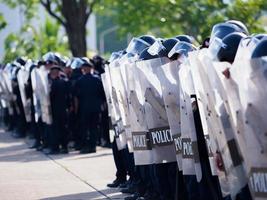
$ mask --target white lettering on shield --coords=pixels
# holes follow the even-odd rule
[[[133,146],[137,148],[146,148],[147,144],[146,146],[146,135],[134,135],[133,138]]]
[[[255,193],[267,193],[267,173],[259,172],[255,172],[251,174],[250,181]]]
[[[191,141],[183,141],[183,155],[188,156],[193,156],[192,143]]]
[[[167,144],[172,142],[173,140],[171,136],[170,131],[168,128],[167,130],[163,130],[153,131],[151,133],[153,144],[153,145],[162,144]]]
[[[175,148],[177,153],[181,152],[182,150],[182,141],[181,137],[176,137],[178,138],[174,138]]]

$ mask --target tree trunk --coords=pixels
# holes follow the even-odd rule
[[[58,15],[55,8],[53,11],[52,0],[40,0],[41,4],[45,7],[49,14],[53,17],[60,23],[64,26],[68,37],[70,49],[74,57],[81,57],[86,56],[87,51],[86,36],[86,24],[91,13],[92,13],[93,7],[97,1],[95,0],[89,4],[89,0],[61,0],[62,4],[56,3],[57,8],[59,8],[61,13],[62,14]]]
[[[72,21],[71,24],[67,25],[65,29],[68,37],[70,49],[72,53],[73,56],[77,57],[81,57],[86,56],[87,49],[86,40],[86,27],[77,23]]]
[[[88,17],[86,12],[87,8],[88,5],[82,0],[78,1],[74,0],[62,0],[62,13],[64,16],[66,20],[65,28],[69,41],[69,43],[70,49],[74,57],[81,57],[86,56],[87,51],[86,38],[86,25]]]

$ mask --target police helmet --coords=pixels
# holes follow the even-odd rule
[[[225,22],[228,23],[233,24],[239,27],[240,28],[240,32],[242,32],[247,35],[249,35],[249,32],[246,26],[243,22],[236,20],[229,20]]]
[[[63,57],[62,55],[58,53],[54,53],[55,59],[57,64],[63,67],[67,66],[66,65],[67,60],[68,58],[67,57]]]
[[[189,54],[187,53],[196,49],[196,47],[190,43],[183,41],[179,41],[181,42],[177,42],[173,48],[172,48],[170,52],[169,50],[168,57],[172,60],[177,59],[179,55],[183,55],[187,56]]]
[[[130,53],[140,55],[141,52],[147,47],[151,46],[151,44],[140,38],[133,38],[129,44],[126,50],[127,53]]]
[[[48,64],[58,64],[57,58],[56,57],[54,53],[53,52],[49,52],[45,54],[44,54],[42,58],[45,63]]]
[[[237,25],[233,23],[229,23],[225,22],[227,23],[220,23],[213,26],[210,38],[210,41],[213,42],[214,38],[217,38],[222,39],[226,36],[234,32],[240,32],[246,34],[242,28],[241,28]]]
[[[124,51],[119,51],[117,52],[113,52],[110,57],[108,61],[110,63],[121,57],[121,56],[123,52]],[[126,51],[125,52],[126,54]]]
[[[162,42],[162,44],[164,48],[161,49],[158,54],[159,57],[168,57],[168,54],[171,50],[179,41],[178,39],[174,38],[170,38],[165,40]]]
[[[148,60],[156,58],[158,58],[158,56],[156,55],[151,55],[148,51],[149,47],[148,47],[144,49],[139,56],[139,58],[137,59],[142,60]]]
[[[24,66],[26,64],[27,60],[27,58],[23,57],[18,57],[14,62],[15,65],[20,66]]]
[[[254,36],[256,38],[260,40],[264,38],[267,38],[267,34],[265,34],[261,33],[263,34],[258,34]]]
[[[193,37],[186,35],[179,35],[174,37],[180,41],[183,41],[188,43],[192,43],[194,41]]]
[[[72,69],[80,69],[84,62],[84,60],[82,60],[82,59],[78,57],[74,57],[72,62],[70,66]]]
[[[252,54],[251,58],[257,58],[265,56],[267,56],[267,39],[262,39],[264,40],[261,40],[253,51]]]
[[[218,60],[222,62],[225,61],[231,63],[234,61],[239,44],[242,38],[244,38],[247,36],[244,34],[239,32],[235,32],[228,35],[222,40],[223,44],[219,50],[217,54],[217,56]]]
[[[151,45],[155,42],[156,38],[154,36],[150,35],[142,35],[144,36],[140,36],[139,38]]]

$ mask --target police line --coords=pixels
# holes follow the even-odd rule
[[[249,36],[246,28],[234,21],[214,25],[208,45],[197,48],[189,41],[183,38],[157,39],[151,43],[150,35],[137,38],[133,38],[126,51],[114,52],[110,59],[110,64],[106,66],[106,72],[102,75],[105,91],[108,100],[109,114],[112,119],[113,126],[118,127],[116,134],[116,143],[120,149],[128,147],[134,154],[135,165],[150,165],[176,162],[183,175],[194,175],[199,183],[203,179],[202,158],[200,138],[204,138],[210,168],[213,176],[218,178],[223,198],[230,195],[234,200],[240,192],[248,186],[253,199],[265,199],[267,195],[267,125],[266,120],[267,108],[266,103],[267,91],[265,86],[267,82],[266,69],[267,41],[266,36],[260,35]]]

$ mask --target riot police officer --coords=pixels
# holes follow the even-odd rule
[[[51,148],[50,152],[47,153],[52,154],[54,154],[59,152],[62,153],[68,153],[68,136],[66,127],[67,121],[67,109],[68,95],[68,91],[67,82],[63,79],[60,76],[61,68],[58,66],[53,66],[50,70],[51,88],[50,94],[51,106],[53,122],[52,125],[52,134],[50,137],[51,144]],[[61,150],[60,148],[61,145]]]
[[[97,126],[99,118],[99,114],[101,111],[101,105],[104,100],[105,102],[105,95],[102,83],[99,77],[93,75],[94,67],[92,62],[88,60],[79,58],[81,63],[80,67],[83,74],[81,78],[77,81],[76,86],[76,109],[78,113],[79,117],[80,129],[80,133],[82,138],[81,149],[80,153],[91,153],[96,152],[96,140],[98,132],[97,130]]]

